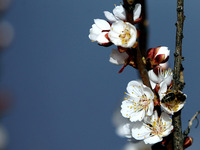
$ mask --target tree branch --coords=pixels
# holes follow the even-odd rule
[[[174,66],[173,83],[173,88],[176,92],[177,91],[180,89],[180,76],[182,60],[182,48],[183,30],[183,25],[185,17],[184,16],[184,0],[177,0],[177,20],[176,27],[177,25],[176,36],[176,49],[174,54],[175,58]],[[179,111],[172,116],[174,129],[173,136],[173,144],[174,150],[183,150],[183,137],[182,133],[181,116],[181,111]]]
[[[147,13],[146,0],[138,0],[138,1],[142,6],[141,18],[142,17],[141,23],[140,21],[138,25],[140,33],[139,40],[139,45],[141,52],[142,56],[145,57],[146,55],[146,51],[148,47],[148,26]]]
[[[151,88],[151,87],[147,71],[144,63],[142,59],[142,56],[139,46],[137,46],[136,49],[131,48],[131,49],[129,50],[134,51],[134,56],[136,59],[136,64],[142,80],[145,85]],[[134,24],[133,19],[134,1],[135,2],[134,0],[133,1],[129,0],[123,0],[124,4],[123,7],[125,8],[126,12],[126,17],[128,22],[132,24]]]

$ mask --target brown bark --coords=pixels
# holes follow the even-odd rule
[[[141,16],[142,18],[141,23],[140,21],[138,25],[140,34],[139,39],[139,45],[141,52],[142,56],[145,57],[147,48],[148,48],[148,26],[147,13],[146,0],[137,0],[139,1],[136,1],[142,5],[142,9]]]
[[[184,15],[184,0],[177,0],[177,20],[176,27],[177,25],[176,36],[176,47],[174,55],[175,57],[174,67],[173,84],[173,89],[176,91],[180,89],[180,85],[183,85],[181,84],[180,83],[181,67],[182,61],[182,47],[183,31]],[[174,129],[173,136],[173,149],[176,150],[183,150],[183,138],[181,120],[181,111],[180,111],[176,113],[172,116],[172,117]]]
[[[144,63],[142,59],[142,55],[139,47],[137,45],[136,49],[131,48],[131,51],[134,51],[134,56],[136,59],[135,58],[137,68],[140,74],[141,80],[142,78],[143,84],[144,84],[149,87],[151,88],[149,79],[147,71]],[[126,15],[127,21],[131,23],[132,24],[134,24],[133,19],[133,12],[135,3],[134,3],[135,1],[133,0],[130,4],[130,1],[128,0],[123,0],[124,4],[123,7],[124,7],[126,11]]]

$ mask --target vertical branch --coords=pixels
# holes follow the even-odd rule
[[[136,52],[136,64],[138,68],[139,73],[142,80],[145,85],[151,88],[151,87],[148,74],[144,63],[142,59],[142,55],[140,50],[138,46],[137,45]]]
[[[134,51],[135,56],[136,60],[136,64],[138,68],[138,70],[140,74],[141,78],[143,82],[146,86],[151,87],[147,71],[144,63],[142,59],[142,55],[139,47],[138,45],[136,49],[131,48],[131,49],[129,50]],[[132,0],[123,0],[124,4],[125,5],[123,5],[126,11],[126,15],[127,21],[131,23],[132,24],[134,24],[133,17],[134,4],[134,0],[130,1]]]
[[[183,32],[184,14],[184,0],[177,0],[177,20],[176,27],[177,25],[176,36],[176,47],[174,55],[175,56],[174,67],[173,84],[173,89],[177,91],[178,90],[180,89],[180,78],[182,59],[182,46]],[[173,136],[173,144],[174,150],[183,150],[183,139],[181,121],[181,111],[179,111],[172,116],[174,129]]]
[[[143,58],[146,54],[146,51],[148,47],[148,28],[147,13],[146,0],[139,0],[139,2],[142,6],[142,14],[141,12],[142,19],[140,23],[139,21],[139,28],[140,32],[139,41],[139,46],[141,50],[141,51]]]

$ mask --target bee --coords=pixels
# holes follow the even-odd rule
[[[176,100],[181,101],[179,102],[184,102],[185,101],[187,97],[183,92],[179,91],[172,91],[168,93],[162,98],[161,102],[164,103],[170,102]]]

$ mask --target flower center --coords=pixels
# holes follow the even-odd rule
[[[157,121],[154,121],[152,125],[152,133],[150,134],[155,135],[163,135],[161,134],[165,131],[166,127],[165,126],[167,125],[163,125],[161,122]]]
[[[160,76],[162,80],[163,80],[168,77],[173,75],[172,70],[170,67],[168,70],[164,70],[160,69]]]
[[[121,32],[123,33],[118,36],[121,38],[122,44],[127,44],[131,37],[130,31],[127,29],[127,27]]]
[[[144,95],[146,94],[142,95],[140,101],[139,102],[139,106],[144,109],[147,110],[150,103],[150,100],[148,100],[146,95]]]

